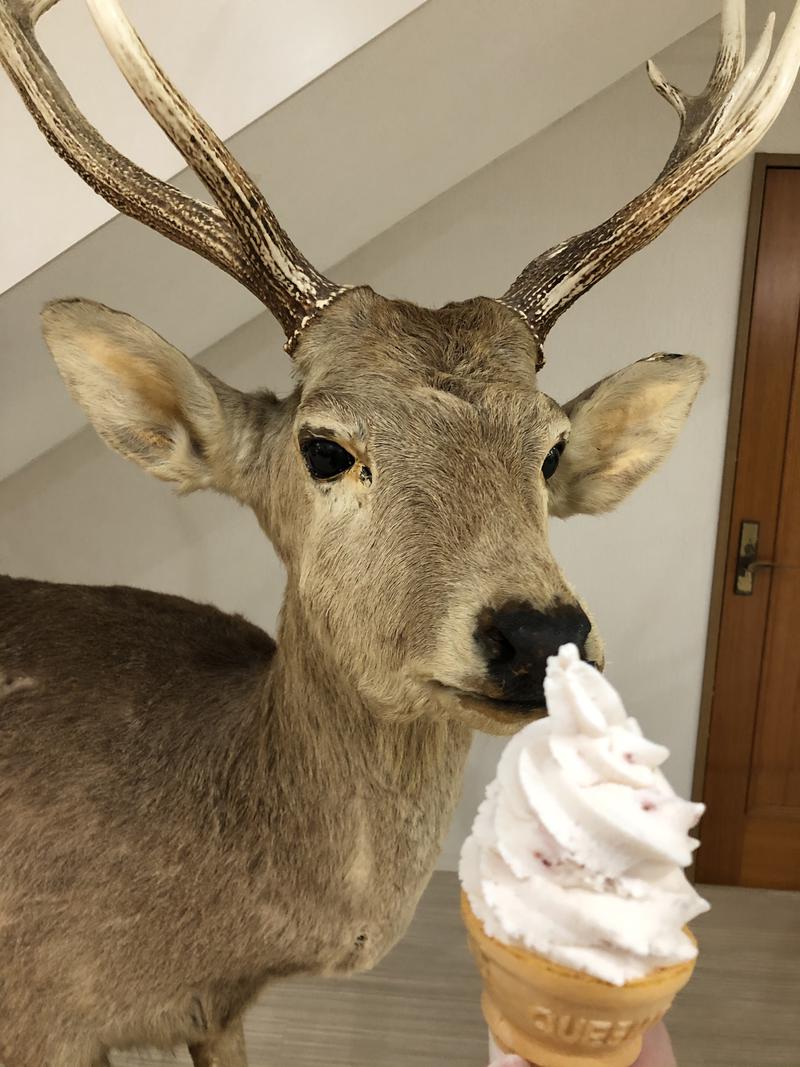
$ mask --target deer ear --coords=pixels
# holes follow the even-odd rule
[[[69,300],[50,303],[42,313],[43,334],[66,385],[102,438],[113,448],[163,480],[175,482],[183,492],[218,484],[215,468],[227,444],[230,407],[245,397],[219,382],[137,319],[89,301]]]
[[[697,357],[658,353],[634,364],[601,381],[570,402],[564,409],[571,421],[570,437],[557,470],[549,482],[550,512],[560,518],[579,513],[594,514],[612,510],[657,467],[670,451],[689,413],[706,373],[704,363]]]

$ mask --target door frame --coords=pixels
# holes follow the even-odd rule
[[[800,154],[756,153],[754,159],[734,354],[728,422],[710,603],[703,678],[697,736],[692,797],[701,802],[704,793],[711,722],[711,713],[719,647],[719,639],[731,527],[734,494],[740,438],[744,388],[757,263],[761,220],[767,171],[771,166],[800,170]]]

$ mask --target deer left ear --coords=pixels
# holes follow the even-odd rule
[[[176,483],[181,492],[212,486],[230,492],[227,457],[246,443],[248,409],[246,397],[220,382],[135,318],[90,301],[68,300],[50,303],[42,313],[43,333],[64,381],[106,444],[161,479]]]
[[[548,484],[551,514],[562,517],[580,513],[595,514],[612,510],[657,467],[670,451],[690,411],[698,392],[706,377],[705,364],[696,357],[661,353],[644,359],[601,381],[567,404],[564,409],[571,422],[570,437],[558,468]]]

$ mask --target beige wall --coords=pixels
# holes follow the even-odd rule
[[[592,606],[608,642],[609,673],[649,735],[671,746],[670,776],[681,792],[690,789],[751,162],[747,162],[683,215],[667,234],[585,297],[551,335],[541,386],[561,401],[621,365],[658,350],[696,352],[707,360],[712,374],[680,443],[665,468],[612,516],[554,524],[553,541],[564,568]],[[499,293],[528,258],[549,244],[597,221],[645,185],[660,168],[674,133],[674,116],[649,88],[644,72],[636,72],[524,145],[422,209],[354,255],[335,274],[343,280],[368,280],[379,290],[434,304],[476,292]],[[106,451],[88,430],[0,485],[0,567],[13,573],[73,581],[126,582],[210,600],[273,628],[281,592],[281,569],[250,515],[209,494],[182,500]],[[208,352],[204,362],[237,385],[288,385],[288,370],[273,324],[259,318]],[[463,799],[442,863],[451,866],[502,746],[482,737],[475,745]],[[690,89],[700,89],[714,53],[716,27],[710,24],[659,57],[669,76]],[[800,152],[800,90],[763,145],[769,151]],[[753,29],[773,5],[785,21],[789,3],[750,2]]]

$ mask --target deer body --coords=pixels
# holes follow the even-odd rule
[[[31,1063],[56,1063],[60,1049],[157,1045],[204,1042],[224,1028],[269,980],[297,973],[343,974],[373,966],[403,933],[434,865],[458,792],[471,733],[457,723],[412,722],[380,725],[327,655],[308,643],[274,642],[244,620],[176,598],[127,589],[74,588],[2,578],[0,585],[0,658],[5,688],[0,688],[0,808],[7,837],[0,877],[0,1049],[28,1046]],[[18,962],[26,970],[25,984],[9,982]],[[289,606],[283,632],[295,626]],[[72,691],[80,675],[81,700]],[[86,638],[75,646],[76,627]]]
[[[372,966],[402,934],[431,872],[459,792],[472,729],[509,734],[543,712],[545,661],[567,641],[602,667],[604,643],[549,548],[548,519],[609,511],[658,466],[671,449],[705,375],[697,358],[659,352],[610,375],[562,406],[538,389],[545,337],[556,320],[580,295],[662,231],[673,217],[749,151],[775,119],[800,66],[800,3],[769,66],[771,24],[745,64],[744,0],[723,0],[722,44],[706,91],[688,98],[650,66],[650,80],[681,117],[677,143],[656,182],[601,225],[556,246],[530,263],[503,295],[427,309],[325,279],[291,242],[256,185],[155,63],[115,0],[86,0],[110,51],[140,99],[209,189],[217,207],[192,199],[119,155],[84,119],[35,40],[35,23],[57,0],[0,0],[0,59],[45,135],[73,168],[114,205],[210,260],[246,285],[279,319],[295,362],[296,387],[290,397],[239,392],[196,365],[140,321],[87,300],[56,301],[43,310],[43,335],[70,392],[109,446],[182,491],[212,487],[251,509],[286,567],[287,585],[278,644],[245,621],[187,601],[129,589],[91,589],[0,578],[0,1059],[5,1067],[107,1067],[109,1049],[187,1042],[196,1067],[246,1067],[241,1012],[265,983],[288,975],[345,973]]]

